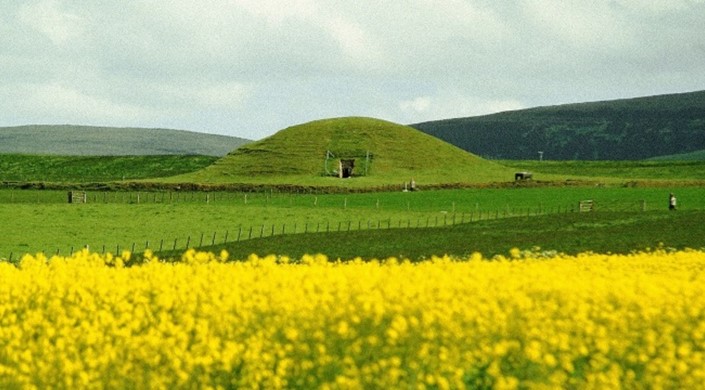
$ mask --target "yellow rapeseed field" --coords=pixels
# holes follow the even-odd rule
[[[116,256],[82,252],[66,257],[25,256],[18,265],[0,262],[0,388],[264,388],[338,389],[563,388],[702,388],[705,375],[705,251],[658,251],[628,255],[581,254],[577,256],[545,255],[514,250],[504,258],[484,259],[478,253],[465,259],[436,258],[416,263],[398,260],[334,262],[319,254],[294,261],[285,258],[253,256],[245,261],[229,261],[227,253],[215,254],[187,251],[179,263],[164,262],[147,253],[145,263],[132,266],[129,252]]]

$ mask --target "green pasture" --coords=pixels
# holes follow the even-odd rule
[[[204,156],[41,156],[34,155],[0,154],[0,183],[38,182],[43,183],[119,183],[123,181],[152,180],[178,182],[173,176],[199,171],[217,161],[218,157]],[[535,181],[561,181],[580,180],[615,185],[639,181],[646,185],[656,184],[663,186],[664,181],[696,182],[687,184],[705,184],[705,161],[670,161],[656,160],[634,161],[546,161],[524,160],[496,160],[496,164],[509,168],[502,180],[507,183],[512,181],[511,171],[533,171]],[[319,186],[370,187],[384,185],[403,186],[411,177],[399,176],[397,181],[381,180],[370,177],[361,177],[345,180],[328,177],[317,177],[316,182]],[[273,176],[259,179],[264,184],[304,184],[311,181],[295,177]],[[413,176],[420,187],[436,181],[425,181],[426,176],[433,176],[438,173],[431,171]],[[466,175],[469,181],[475,181],[471,171]]]
[[[67,204],[67,190],[23,190],[24,182],[60,183],[71,189],[70,183],[93,183],[110,189],[124,177],[128,180],[158,178],[176,172],[194,172],[213,162],[213,158],[192,156],[112,157],[61,157],[0,155],[0,178],[6,185],[0,192],[0,258],[17,258],[26,252],[67,253],[87,246],[96,251],[143,250],[147,248],[164,251],[217,244],[243,257],[245,253],[328,251],[347,256],[356,248],[359,256],[397,256],[405,252],[399,249],[420,246],[409,255],[425,256],[433,252],[463,253],[473,248],[488,253],[501,253],[513,245],[525,249],[538,245],[548,249],[625,250],[631,245],[657,245],[659,229],[669,229],[686,241],[670,240],[674,245],[700,247],[703,241],[698,234],[700,211],[705,209],[705,188],[700,177],[705,170],[703,163],[671,161],[597,162],[497,161],[509,171],[530,170],[536,174],[533,182],[515,184],[510,177],[498,187],[489,182],[467,189],[424,190],[424,175],[415,177],[422,191],[410,192],[399,191],[328,194],[314,187],[299,187],[296,193],[253,187],[253,192],[155,191],[87,191],[87,204]],[[599,229],[617,222],[597,223],[590,229],[569,218],[585,218],[585,213],[576,213],[579,201],[594,201],[594,217],[620,220],[622,213],[628,213],[630,223],[619,222],[627,230],[620,232]],[[679,205],[678,217],[692,211],[693,219],[668,226],[662,223],[677,220],[667,210],[668,192],[676,193]],[[585,245],[573,245],[558,233],[560,226],[572,226]],[[320,177],[320,181],[334,185],[341,183],[340,179]],[[286,176],[269,177],[273,183],[285,182]],[[295,247],[277,246],[288,240],[295,243]],[[642,220],[654,222],[652,227],[638,225]],[[649,215],[669,216],[662,222]],[[342,251],[338,245],[354,245]],[[522,233],[515,230],[518,226],[526,226]],[[396,187],[408,178],[400,177]],[[332,241],[333,246],[319,246]]]
[[[568,178],[576,176],[585,176],[595,178],[616,178],[624,180],[689,180],[705,182],[705,160],[691,161],[648,160],[638,161],[548,161],[526,160],[499,160],[498,163],[522,171],[531,171],[551,175],[551,177],[563,177]]]
[[[104,182],[155,178],[180,174],[199,170],[213,163],[218,157],[196,155],[190,156],[171,155],[157,156],[46,156],[11,154],[0,154],[0,182],[36,182],[69,183]]]
[[[66,191],[0,190],[0,238],[0,258],[18,258],[21,254],[38,252],[67,254],[86,246],[96,251],[114,252],[125,249],[140,252],[146,248],[165,251],[173,248],[204,247],[213,244],[241,245],[249,251],[256,249],[244,245],[246,241],[272,236],[287,236],[296,241],[317,233],[366,231],[374,237],[379,230],[394,230],[399,237],[428,228],[450,226],[480,226],[491,219],[493,232],[508,239],[513,236],[512,229],[519,221],[528,218],[539,226],[551,222],[540,216],[576,214],[578,203],[583,200],[594,200],[595,214],[630,212],[637,218],[654,213],[668,214],[666,201],[669,192],[675,192],[679,201],[679,212],[705,210],[705,188],[545,187],[541,188],[469,189],[404,192],[385,192],[354,194],[295,194],[267,191],[256,193],[197,192],[87,192],[87,204],[68,204]],[[388,247],[388,255],[398,255],[394,237],[379,243],[378,248]],[[425,233],[428,237],[415,239],[449,245],[444,235]],[[360,238],[356,244],[361,247],[373,247],[372,241]],[[551,225],[542,227],[550,231]]]
[[[449,226],[402,229],[378,229],[346,232],[318,233],[260,238],[242,242],[207,246],[201,249],[216,252],[225,248],[233,259],[243,259],[253,253],[263,256],[274,253],[296,259],[305,254],[324,253],[331,259],[349,260],[359,257],[365,259],[384,259],[390,257],[415,260],[447,255],[465,259],[474,252],[478,252],[489,258],[499,255],[506,256],[513,247],[536,253],[557,253],[574,254],[586,252],[627,254],[636,251],[645,251],[657,249],[705,249],[705,210],[691,210],[674,212],[661,211],[643,212],[607,212],[550,214],[506,219],[490,219]],[[179,258],[179,251],[167,251],[164,256]]]

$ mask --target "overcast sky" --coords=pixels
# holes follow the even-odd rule
[[[705,90],[705,0],[506,0],[191,0],[138,1],[92,0],[0,0],[0,126],[31,124],[75,124],[128,127],[163,127],[260,139],[286,127],[316,119],[344,116],[370,116],[405,124],[546,105]]]

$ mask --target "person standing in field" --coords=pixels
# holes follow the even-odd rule
[[[673,211],[676,210],[677,202],[677,200],[674,194],[670,192],[669,197],[669,210]]]

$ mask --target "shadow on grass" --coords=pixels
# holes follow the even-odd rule
[[[305,254],[323,253],[332,259],[348,260],[358,257],[365,259],[394,257],[416,260],[445,255],[463,257],[477,251],[488,257],[507,253],[513,248],[528,250],[535,248],[571,254],[590,251],[601,253],[624,253],[655,248],[660,246],[677,249],[690,248],[698,249],[705,247],[705,211],[659,212],[608,212],[578,213],[490,220],[439,228],[399,228],[343,232],[295,234],[255,239],[199,248],[208,251],[219,252],[224,249],[228,251],[231,259],[245,259],[251,254],[266,255],[273,254],[299,258]],[[178,258],[183,251],[158,253],[161,258]]]

